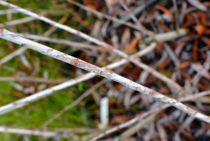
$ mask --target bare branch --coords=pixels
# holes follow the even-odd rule
[[[2,25],[6,26],[15,26],[15,25],[27,23],[32,21],[35,20],[33,17],[28,17],[20,19],[7,22]]]
[[[18,100],[19,105],[15,104],[16,102],[9,104],[14,106],[14,109],[22,107],[29,104],[30,103],[34,101],[36,101],[40,99],[48,96],[53,94],[55,92],[66,88],[74,85],[79,83],[90,79],[96,76],[96,74],[94,73],[88,73],[84,75],[83,75],[72,80],[70,80],[61,84],[57,85],[53,87],[42,91],[34,94],[20,100]],[[150,52],[155,48],[156,44],[153,43],[153,44],[145,49],[131,56],[131,58],[134,58],[145,55],[146,54],[149,52]],[[127,61],[126,59],[122,59],[122,60],[116,62],[109,65],[103,68],[113,69],[118,67],[126,63],[127,63]]]
[[[17,128],[13,128],[5,126],[0,126],[0,132],[7,133],[13,133],[23,135],[29,135],[40,136],[50,138],[48,137],[53,137],[57,135],[57,133],[48,131],[36,130],[38,129],[34,130],[30,129]]]
[[[97,136],[94,137],[90,140],[92,141],[99,140],[99,139],[109,135],[122,129],[128,128],[129,127],[135,124],[136,122],[141,121],[145,118],[146,118],[150,115],[152,114],[155,115],[165,109],[171,106],[169,105],[163,105],[165,106],[154,108],[156,109],[152,109],[140,115],[138,115],[132,119],[124,123],[118,125],[109,129],[108,129],[105,131],[99,134],[97,132]],[[186,101],[193,101],[201,97],[206,96],[210,94],[210,90],[209,90],[195,94],[192,96],[188,96],[184,98],[182,98],[179,100],[183,102]]]
[[[24,82],[37,82],[48,83],[52,83],[56,84],[61,83],[67,80],[61,79],[49,79],[45,78],[31,77],[23,77],[15,76],[13,77],[0,77],[0,82],[3,81],[9,81]]]
[[[22,47],[24,48],[20,48],[8,55],[0,60],[0,66],[4,64],[15,57],[22,54],[23,53],[27,50],[27,47]]]
[[[128,79],[117,74],[111,71],[106,68],[100,68],[94,65],[72,56],[66,54],[46,46],[30,40],[24,38],[19,36],[16,34],[4,29],[0,29],[0,38],[17,44],[23,46],[29,47],[29,48],[47,56],[51,57],[56,59],[67,63],[79,68],[92,72],[96,74],[104,77],[111,80],[118,82],[127,87],[137,91],[141,93],[142,94],[152,97],[156,100],[164,103],[172,105],[177,108],[187,113],[191,116],[199,119],[206,122],[210,123],[210,117],[207,116],[187,106],[176,100],[166,96],[158,92],[146,87]],[[19,101],[17,102],[0,107],[0,114],[3,114],[15,109],[24,106]]]
[[[116,18],[108,15],[105,15],[105,14],[92,9],[88,7],[86,7],[81,4],[77,2],[72,0],[68,0],[68,2],[73,4],[82,9],[88,12],[90,12],[95,15],[99,18],[105,18],[112,21],[117,23],[120,24],[125,25],[136,30],[140,30],[141,29],[137,26],[133,24],[129,23],[127,23],[127,22]]]
[[[66,112],[73,107],[74,107],[78,104],[85,98],[88,96],[89,96],[89,94],[102,85],[107,81],[104,80],[96,84],[89,89],[79,97],[73,102],[72,103],[68,105],[60,111],[57,113],[51,118],[44,123],[44,127],[46,127],[50,123],[56,120],[57,119]]]
[[[46,138],[59,137],[67,138],[72,137],[74,139],[78,139],[78,137],[76,137],[73,133],[64,131],[63,132],[61,131],[57,132],[53,131],[49,131],[36,129],[31,129],[19,128],[15,128],[4,126],[0,126],[0,132],[5,133],[9,133],[23,135],[29,135],[38,136]]]
[[[97,46],[92,45],[79,42],[76,42],[63,39],[51,38],[43,36],[28,34],[19,34],[20,36],[30,39],[38,41],[49,42],[59,44],[67,45],[72,47],[73,48],[75,47],[77,49],[88,49],[95,50],[103,52],[110,50],[108,49],[100,48]]]
[[[94,38],[77,30],[65,25],[58,23],[43,16],[37,14],[25,9],[19,7],[10,3],[4,1],[0,1],[0,4],[8,7],[13,8],[19,12],[23,13],[27,15],[45,22],[51,25],[68,32],[78,36],[89,41],[98,45],[105,48],[111,49],[113,53],[114,53],[124,58],[133,63],[139,67],[147,71],[155,76],[167,84],[174,88],[175,89],[170,89],[175,93],[181,94],[185,93],[185,92],[181,86],[169,78],[162,74],[157,71],[149,66],[137,60],[129,58],[129,56],[123,52],[119,50],[114,48],[110,45],[104,42]],[[142,10],[142,8],[144,9],[146,5],[143,6],[138,8],[132,13],[130,15],[137,13]],[[183,34],[185,35],[188,32],[182,30],[181,31],[177,31],[178,34],[175,34],[179,36]],[[156,0],[151,0],[153,1],[146,3],[149,4],[150,4],[154,2]],[[129,16],[124,19],[126,20],[130,18],[130,16]]]

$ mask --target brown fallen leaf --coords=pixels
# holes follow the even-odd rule
[[[110,124],[113,125],[117,124],[122,123],[129,120],[130,118],[130,116],[126,115],[121,115],[123,116],[118,116],[114,118],[110,121]]]
[[[84,0],[84,4],[88,7],[92,9],[97,10],[99,6],[99,1],[97,0]]]
[[[199,61],[198,54],[199,49],[198,45],[198,41],[196,40],[195,44],[193,46],[192,54],[194,61],[197,61],[195,62]]]
[[[200,36],[204,34],[205,30],[205,27],[204,26],[199,24],[200,25],[196,25],[195,28],[196,31]]]
[[[179,69],[184,69],[190,66],[192,62],[190,61],[184,61],[180,63],[177,67]]]
[[[125,52],[128,53],[134,53],[136,50],[136,48],[138,44],[139,40],[136,38],[132,39],[132,40],[129,44],[125,49]]]
[[[202,38],[202,39],[210,48],[210,39],[208,38]]]

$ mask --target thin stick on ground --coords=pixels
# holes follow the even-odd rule
[[[121,134],[118,138],[119,141],[128,140],[129,137],[133,135],[137,132],[139,131],[147,125],[151,123],[156,119],[157,115],[158,114],[151,114],[151,115],[144,119],[139,122],[132,127],[133,128],[128,129]]]
[[[13,9],[8,9],[6,10],[2,10],[0,11],[0,15],[4,15],[8,14],[19,13],[15,10]]]
[[[11,103],[12,106],[13,104],[14,109],[19,108],[20,108],[29,104],[33,102],[43,98],[51,95],[56,92],[60,90],[62,90],[68,87],[70,87],[79,83],[90,79],[96,76],[96,74],[94,73],[88,73],[71,80],[70,80],[66,82],[59,84],[55,86],[42,91],[34,94],[25,98],[18,100],[18,104],[15,102]],[[152,43],[150,46],[143,50],[131,56],[131,58],[134,58],[145,55],[155,49],[156,44]],[[128,62],[126,59],[122,59],[103,68],[113,69],[118,67]],[[11,110],[13,110],[12,108]]]
[[[51,34],[56,31],[56,27],[53,26],[51,27],[45,32],[44,32],[43,36],[49,36]],[[64,23],[68,20],[69,14],[70,13],[67,13],[63,15],[63,17],[57,22],[63,24]]]
[[[128,23],[125,21],[123,21],[114,17],[110,16],[95,10],[85,6],[77,2],[72,0],[68,0],[68,2],[74,5],[75,5],[80,8],[95,15],[99,18],[105,18],[112,21],[120,24],[125,25],[136,30],[140,30],[141,29],[137,26],[133,24],[129,23]]]
[[[25,18],[20,19],[7,22],[3,24],[3,25],[7,27],[10,26],[15,26],[15,25],[27,23],[32,21],[36,19],[32,17],[27,17]]]
[[[39,136],[47,138],[54,137],[58,135],[59,133],[51,131],[45,131],[47,130],[43,131],[44,130],[30,129],[18,128],[14,128],[6,126],[0,126],[0,132],[5,133],[10,133],[22,135],[28,135]]]
[[[78,36],[89,41],[98,45],[105,48],[111,49],[113,53],[114,53],[124,58],[133,63],[139,67],[147,71],[161,80],[175,89],[173,89],[171,90],[175,93],[181,94],[186,93],[180,85],[164,75],[160,73],[151,67],[143,63],[138,60],[133,59],[129,58],[129,56],[123,52],[119,50],[114,48],[110,45],[106,43],[81,32],[75,29],[65,25],[58,23],[43,16],[41,16],[35,13],[25,9],[19,7],[15,5],[4,1],[0,1],[0,4],[8,7],[13,8],[19,12],[20,12],[32,17],[45,22],[51,25],[68,32]],[[186,35],[187,31],[182,29],[180,31],[176,31],[178,36],[182,35]],[[141,9],[141,8],[137,8],[137,9],[134,13],[138,12],[139,9]],[[152,3],[156,0],[152,0],[151,3]],[[147,4],[149,4],[148,2]]]
[[[91,92],[92,92],[96,89],[102,85],[107,81],[104,80],[100,82],[93,86],[79,97],[73,102],[72,103],[68,105],[60,111],[57,113],[53,115],[53,117],[46,121],[43,126],[45,127],[49,125],[49,124],[57,119],[61,116],[66,112],[77,105],[78,104],[85,98],[91,94]]]
[[[139,92],[142,94],[152,97],[156,100],[163,103],[172,105],[193,117],[209,123],[210,123],[210,117],[195,110],[172,98],[166,96],[158,92],[139,84],[115,73],[106,68],[101,68],[77,58],[56,50],[49,47],[30,40],[21,37],[14,33],[4,29],[0,29],[0,38],[19,45],[28,47],[33,50],[45,55],[56,59],[82,69],[88,71],[92,72],[98,75],[114,81],[119,83],[129,88]],[[17,108],[22,106],[22,103],[17,102],[13,103],[0,107],[0,114],[4,114]]]
[[[61,79],[49,79],[45,78],[33,77],[23,77],[15,76],[13,77],[0,77],[0,82],[4,81],[23,82],[39,82],[43,83],[56,84],[61,83],[67,80]]]
[[[130,12],[127,16],[123,17],[123,19],[120,19],[125,22],[130,20],[133,16],[135,16],[143,11],[149,6],[153,4],[153,3],[157,1],[158,0],[148,0],[150,1],[145,1],[145,4],[143,4],[139,6]],[[118,27],[122,24],[120,23],[115,23],[111,28],[110,26],[109,31],[113,30],[113,29]]]
[[[110,49],[100,48],[97,46],[92,45],[79,42],[70,41],[65,39],[50,38],[48,37],[36,35],[30,34],[19,34],[20,36],[30,39],[38,41],[47,42],[59,44],[71,46],[73,48],[75,47],[77,49],[88,49],[95,50],[103,52],[107,51]]]
[[[0,66],[4,64],[12,59],[17,56],[22,54],[23,53],[27,50],[27,47],[22,47],[24,48],[20,48],[10,54],[6,56],[0,60]]]
[[[152,114],[154,115],[157,114],[163,110],[171,106],[169,105],[164,105],[164,106],[153,109],[150,110],[142,114],[137,116],[130,120],[124,123],[120,124],[105,131],[99,134],[98,132],[96,136],[91,139],[91,141],[95,141],[101,139],[99,138],[103,138],[120,130],[123,129],[127,128],[133,125],[137,122],[140,121],[145,118]],[[193,101],[197,100],[197,99],[205,96],[210,95],[210,90],[206,90],[208,91],[204,91],[193,95],[187,96],[184,98],[182,98],[179,100],[183,102],[188,101]]]
[[[147,117],[151,114],[155,114],[167,107],[167,105],[163,105],[165,106],[163,107],[152,109],[142,114],[137,116],[130,120],[124,123],[118,125],[107,130],[102,132],[103,133],[96,133],[96,136],[89,140],[94,141],[95,141],[110,135],[111,134],[116,132],[122,129],[128,128],[129,127],[133,125],[137,122],[141,120],[142,120]]]

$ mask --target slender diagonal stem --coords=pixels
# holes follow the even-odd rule
[[[96,74],[91,72],[86,74],[85,74],[76,78],[65,82],[39,92],[25,98],[18,100],[18,105],[17,102],[10,103],[11,107],[13,107],[13,109],[9,109],[12,111],[14,109],[20,108],[29,104],[33,102],[48,96],[53,94],[54,93],[58,91],[77,84],[90,79],[96,76]],[[150,52],[155,49],[156,44],[154,43],[153,43],[145,49],[131,56],[131,58],[134,58],[142,56]],[[128,62],[126,59],[122,59],[107,66],[103,68],[113,69],[118,67]]]
[[[104,138],[104,137],[114,133],[115,132],[119,131],[119,130],[127,128],[135,124],[136,122],[141,121],[145,118],[149,117],[148,116],[153,114],[154,115],[158,114],[158,113],[167,108],[171,106],[169,105],[163,105],[165,106],[155,108],[148,111],[140,115],[138,115],[132,119],[128,121],[111,128],[101,133],[97,133],[97,135],[91,139],[89,140],[94,141],[101,139],[99,138]],[[186,101],[193,101],[201,97],[206,96],[210,94],[210,90],[206,90],[208,91],[201,92],[194,95],[193,96],[191,95],[184,98],[182,98],[179,100],[183,102]]]
[[[113,53],[114,53],[124,58],[133,63],[139,67],[145,70],[146,70],[164,82],[174,88],[175,92],[176,93],[181,94],[185,93],[185,92],[181,86],[177,83],[173,81],[169,78],[143,63],[137,60],[129,58],[129,56],[123,52],[119,50],[114,48],[110,45],[104,42],[90,36],[86,34],[68,26],[61,24],[45,17],[37,14],[28,10],[21,8],[13,4],[1,0],[0,3],[1,5],[6,6],[12,8],[21,13],[23,13],[27,15],[37,19],[45,22],[53,26],[68,32],[78,36],[89,41],[98,45],[105,48],[111,49]],[[187,32],[182,30],[177,32],[179,35],[186,34],[186,33]],[[138,13],[138,8],[137,11],[133,13]],[[153,1],[155,0],[151,0]]]
[[[83,94],[73,102],[72,103],[68,105],[60,111],[57,113],[51,118],[45,122],[43,126],[46,127],[48,126],[46,125],[50,125],[49,124],[57,119],[70,109],[73,107],[74,107],[78,104],[85,98],[89,95],[90,95],[92,91],[93,91],[97,88],[104,84],[106,81],[104,80],[96,84],[92,87],[89,89]]]
[[[106,68],[101,68],[77,58],[66,54],[57,50],[53,49],[49,47],[33,41],[24,38],[19,36],[19,35],[4,29],[0,29],[0,38],[19,45],[28,47],[33,50],[45,55],[56,59],[74,66],[94,73],[98,75],[114,81],[119,83],[129,88],[137,91],[141,93],[142,94],[152,97],[156,100],[163,103],[172,105],[177,108],[187,113],[191,116],[199,119],[206,122],[210,123],[210,117],[207,116],[193,109],[174,99],[166,96],[158,92],[139,84],[115,73]],[[14,109],[14,104],[9,104],[4,106],[0,107],[0,114],[3,114],[8,112]],[[17,103],[16,101],[15,105],[19,105],[18,101]]]
[[[139,27],[135,25],[122,20],[116,18],[108,15],[106,15],[103,13],[102,13],[90,8],[83,5],[78,2],[72,0],[68,0],[69,3],[73,4],[82,9],[95,15],[99,18],[102,19],[100,18],[105,18],[112,21],[120,24],[125,25],[136,30],[140,30],[140,29]]]
[[[20,48],[8,55],[0,60],[0,66],[4,64],[12,59],[17,56],[23,53],[28,49],[24,47],[22,48]]]
[[[5,126],[0,126],[0,132],[5,133],[13,133],[23,135],[31,135],[38,136],[47,137],[45,138],[53,137],[57,135],[58,135],[58,133],[49,131],[36,130],[38,129],[34,130],[30,129],[17,128],[13,128]]]

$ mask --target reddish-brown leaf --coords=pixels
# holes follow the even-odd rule
[[[196,140],[188,130],[182,128],[181,127],[179,131],[181,132],[182,136],[184,136],[184,138],[186,138],[188,140],[192,141],[196,141]]]
[[[136,38],[132,39],[132,40],[129,44],[125,49],[125,52],[130,53],[136,52],[135,51],[136,46],[137,47],[139,40]]]
[[[192,79],[192,78],[188,73],[182,72],[181,73],[182,77],[183,77],[188,80],[191,81]]]
[[[172,60],[168,59],[164,61],[158,66],[159,69],[163,69],[164,68],[172,62],[170,61]]]
[[[196,13],[200,20],[199,20],[202,25],[208,25],[209,21],[208,23],[208,19],[207,14],[204,13],[199,11],[199,12]]]
[[[205,27],[204,26],[199,24],[200,25],[196,25],[195,28],[196,32],[200,35],[204,35],[203,34],[205,31]]]
[[[210,39],[208,38],[203,38],[203,40],[210,48]]]
[[[198,43],[197,40],[193,46],[193,49],[192,54],[193,52],[193,57],[194,61],[198,61],[199,60],[198,55],[198,49],[199,51],[198,44]]]
[[[97,0],[84,0],[84,4],[88,7],[95,10],[98,9],[99,4]]]
[[[122,89],[124,86],[118,83],[113,85],[115,86],[114,87],[118,90]]]
[[[130,117],[126,115],[122,115],[124,116],[118,116],[114,118],[110,121],[110,124],[112,125],[115,124],[113,125],[117,124],[122,123],[130,119]]]
[[[163,86],[164,87],[161,87],[158,91],[161,93],[168,94],[170,92],[168,88]]]
[[[171,17],[172,14],[170,10],[161,5],[157,5],[156,8],[166,14],[170,15]]]
[[[189,67],[192,62],[190,61],[184,61],[180,63],[177,68],[180,69],[184,69],[188,67]]]
[[[170,30],[170,28],[168,27],[169,26],[161,22],[158,22],[158,26],[166,32],[169,32]]]

